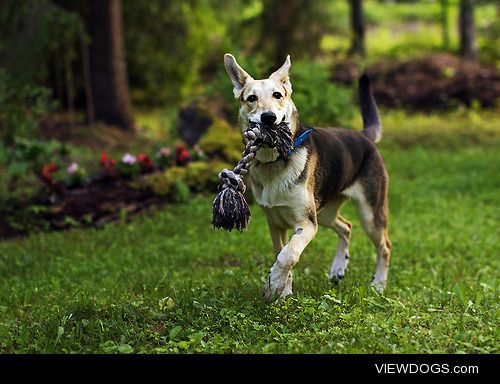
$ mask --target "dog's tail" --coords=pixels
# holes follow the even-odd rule
[[[358,93],[363,123],[363,133],[371,140],[376,143],[382,138],[382,126],[378,109],[371,90],[370,81],[365,70],[359,80]]]

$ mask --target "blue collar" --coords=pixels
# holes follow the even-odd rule
[[[312,131],[314,129],[309,129],[296,138],[294,141],[293,149],[290,149],[288,152],[288,156],[290,156],[296,148],[298,148],[302,143],[309,135]]]

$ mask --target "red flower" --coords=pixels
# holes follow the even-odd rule
[[[108,162],[109,161],[108,158],[107,154],[104,151],[101,155],[101,158],[99,164],[100,162],[100,165],[104,167]]]
[[[49,163],[48,165],[47,163],[48,169],[48,171],[51,173],[55,172],[57,169],[57,165],[54,163]]]
[[[143,170],[148,171],[153,169],[154,167],[154,165],[150,158],[145,154],[144,153],[140,153],[137,158]]]
[[[99,162],[101,167],[108,169],[106,170],[111,170],[115,165],[116,164],[116,160],[114,159],[109,159],[108,155],[104,152],[101,155],[100,161]]]
[[[47,163],[42,166],[41,173],[42,178],[47,181],[51,181],[53,178],[52,173],[54,173],[57,169],[57,165],[54,163]]]
[[[189,152],[181,145],[177,145],[176,148],[176,160],[177,164],[181,165],[186,164],[189,158]]]
[[[116,164],[116,160],[114,159],[110,159],[107,154],[108,153],[102,152],[101,157],[99,162],[100,166],[104,169],[109,176],[113,176],[114,172],[114,168]]]
[[[51,162],[51,163],[44,164],[42,167],[40,176],[43,181],[52,189],[59,191],[61,191],[63,186],[61,182],[59,181],[54,180],[53,176],[52,174],[57,170],[57,166],[55,163]]]

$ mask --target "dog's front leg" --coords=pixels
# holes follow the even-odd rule
[[[317,224],[310,221],[306,221],[296,226],[294,234],[288,243],[279,253],[276,261],[270,270],[268,277],[264,286],[264,297],[266,302],[271,302],[275,296],[284,297],[292,293],[292,268],[299,260],[301,254],[306,247],[316,234],[317,228]]]

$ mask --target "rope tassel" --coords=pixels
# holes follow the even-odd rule
[[[244,131],[244,136],[248,141],[242,154],[242,158],[233,170],[224,169],[218,174],[221,181],[218,188],[219,192],[212,204],[212,223],[215,228],[222,228],[229,231],[235,229],[242,231],[247,228],[251,213],[249,207],[243,195],[246,191],[246,187],[241,177],[247,173],[255,157],[256,153],[260,148],[264,144],[277,149],[281,156],[286,157],[293,146],[292,135],[286,123],[282,123],[276,127],[263,127],[258,124],[251,124],[248,130]]]

